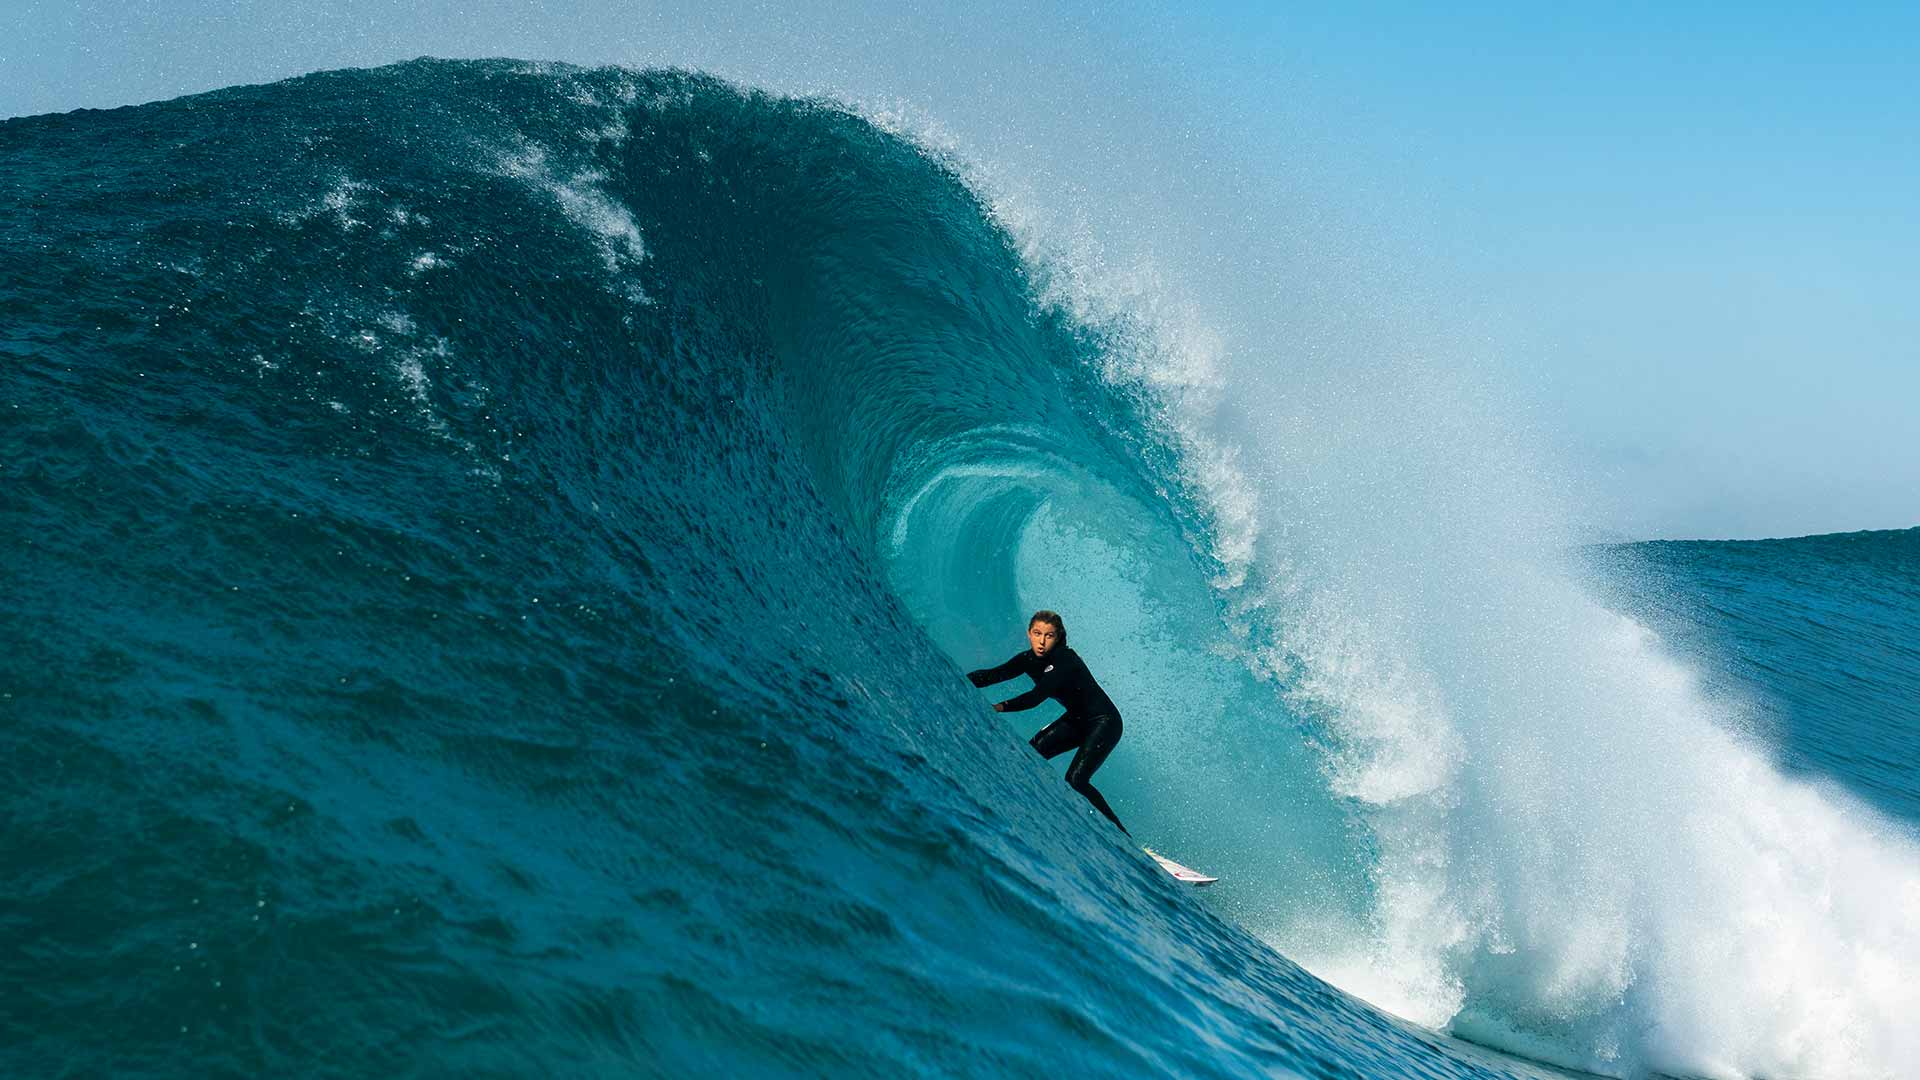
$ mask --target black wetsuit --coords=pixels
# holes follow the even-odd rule
[[[1125,834],[1126,830],[1090,779],[1120,739],[1123,728],[1119,712],[1105,692],[1098,685],[1079,656],[1065,645],[1057,645],[1041,658],[1028,649],[996,667],[969,672],[968,677],[975,686],[984,687],[1025,674],[1034,679],[1035,687],[1000,704],[1001,711],[1013,712],[1032,708],[1051,697],[1065,707],[1066,713],[1034,735],[1029,743],[1048,760],[1075,747],[1079,750],[1066,773],[1067,782]]]

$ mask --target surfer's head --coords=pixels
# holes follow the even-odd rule
[[[1065,647],[1067,636],[1062,617],[1051,610],[1041,610],[1034,613],[1030,619],[1028,633],[1033,653],[1037,656],[1043,656],[1056,647]]]

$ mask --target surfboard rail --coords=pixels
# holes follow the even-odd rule
[[[1143,851],[1156,861],[1158,865],[1176,880],[1198,887],[1203,887],[1219,881],[1217,877],[1207,875],[1170,859],[1148,847],[1142,847]]]

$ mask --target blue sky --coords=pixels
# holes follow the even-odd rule
[[[1636,535],[1760,536],[1920,524],[1920,229],[1920,6],[1855,8],[1833,13],[1774,6],[1604,5],[1576,11],[1376,5],[1311,12],[1246,12],[1252,30],[1221,41],[1235,55],[1223,68],[1305,72],[1321,126],[1342,132],[1356,167],[1390,188],[1435,271],[1461,273],[1473,303],[1499,320],[1515,377],[1536,380],[1561,414],[1569,456],[1609,480],[1620,530]]]
[[[752,81],[904,97],[995,153],[1017,158],[1020,145],[1093,138],[1067,128],[1107,106],[1100,123],[1127,124],[1128,112],[1207,110],[1236,152],[1316,191],[1337,230],[1366,235],[1364,263],[1385,264],[1542,406],[1543,424],[1567,462],[1593,482],[1597,528],[1628,536],[1766,536],[1919,525],[1920,521],[1920,115],[1920,4],[1819,11],[1764,5],[1451,6],[1400,4],[1289,6],[1214,4],[1163,10],[995,3],[974,10],[902,15],[891,6],[844,0],[803,9],[764,4],[339,0],[305,4],[203,0],[40,3],[3,0],[14,27],[0,44],[0,115],[130,103],[334,66],[375,64],[417,55],[489,55],[705,67]],[[1010,79],[1027,105],[1009,113]]]

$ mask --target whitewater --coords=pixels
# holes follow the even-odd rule
[[[1290,339],[1222,315],[1183,273],[1115,252],[927,117],[766,92],[689,72],[421,61],[0,125],[0,335],[7,604],[0,610],[7,816],[0,1059],[17,1075],[466,1072],[1274,1076],[1896,1077],[1920,1054],[1920,848],[1911,720],[1920,602],[1913,534],[1651,550],[1590,547],[1576,483],[1551,464],[1511,395],[1468,367],[1389,341]],[[958,673],[1006,656],[1032,608],[1057,608],[1129,725],[1099,784],[1140,838],[1224,879],[1203,897],[1180,889],[1089,812]]]

